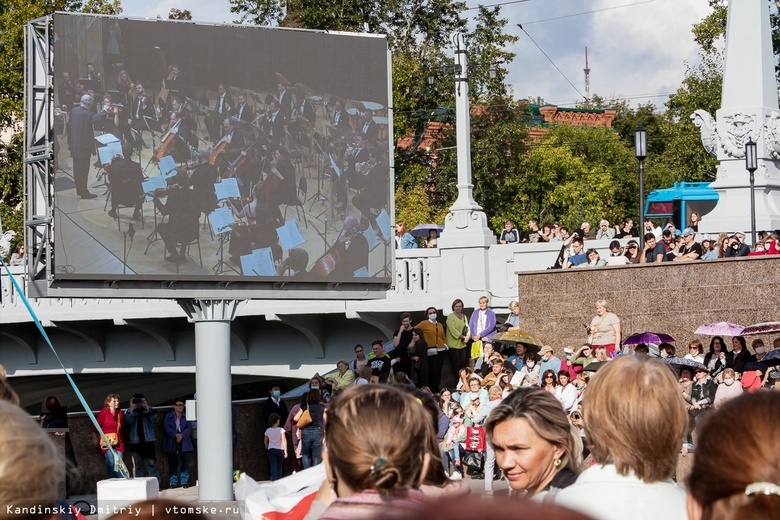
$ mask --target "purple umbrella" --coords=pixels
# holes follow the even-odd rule
[[[731,337],[740,335],[744,329],[742,326],[727,322],[719,322],[700,326],[694,333],[699,335],[718,336],[731,336]]]
[[[624,339],[622,343],[625,345],[634,345],[654,343],[654,344],[667,343],[671,343],[676,342],[674,338],[666,334],[650,332],[645,332],[641,333],[633,334]]]
[[[746,335],[763,334],[780,332],[780,322],[764,322],[745,327],[741,334]]]
[[[415,237],[428,239],[430,230],[436,230],[439,236],[441,236],[444,226],[437,224],[428,223],[424,224],[421,224],[412,229],[410,233]]]

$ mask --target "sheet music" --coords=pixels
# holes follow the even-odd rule
[[[305,241],[300,231],[298,224],[296,220],[287,220],[283,226],[276,229],[282,249],[287,251],[304,243]]]
[[[240,198],[239,186],[236,178],[228,178],[214,184],[217,199],[221,201],[230,198]]]
[[[95,137],[98,142],[103,145],[107,145],[113,142],[120,142],[119,138],[110,133],[106,133]],[[121,144],[120,149],[121,151]]]
[[[368,270],[365,266],[364,266],[354,271],[353,274],[354,277],[370,277],[370,274]]]
[[[389,215],[384,208],[381,213],[377,217],[376,222],[386,242],[392,237],[392,226]]]
[[[171,178],[177,174],[176,169],[176,165],[174,159],[169,155],[161,158],[158,163],[158,167],[164,179]]]
[[[154,192],[157,189],[165,189],[167,185],[164,179],[160,175],[155,177],[151,177],[147,180],[142,182],[142,188],[144,193]],[[152,201],[153,197],[146,195],[145,200],[148,201]]]
[[[256,275],[263,276],[276,276],[277,274],[276,268],[271,248],[262,248],[253,250],[253,254],[257,260],[257,264]]]
[[[341,171],[337,164],[332,155],[329,154],[328,156],[330,160],[332,168],[334,169],[337,175],[337,177],[341,177]]]
[[[109,152],[111,152],[107,146],[103,147],[98,147],[97,149],[100,162],[101,165],[104,166],[110,163],[114,156]]]
[[[265,248],[256,250],[249,254],[240,256],[242,274],[245,276],[276,276],[277,274],[270,248]]]
[[[209,214],[209,220],[213,231],[215,235],[220,235],[228,232],[232,230],[232,226],[235,222],[235,221],[232,211],[229,207],[222,207],[215,210]]]
[[[363,235],[366,239],[368,246],[369,251],[371,251],[379,245],[379,241],[373,229],[369,225],[369,228],[363,231]]]

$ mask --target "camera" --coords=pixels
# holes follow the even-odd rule
[[[571,413],[571,418],[578,421],[582,419],[582,415],[577,411]]]

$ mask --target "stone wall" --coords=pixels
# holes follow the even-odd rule
[[[744,326],[760,322],[780,320],[780,258],[768,256],[695,262],[561,270],[517,273],[521,311],[521,327],[553,347],[559,356],[566,345],[579,346],[588,338],[584,326],[595,314],[595,301],[602,299],[607,300],[609,309],[621,318],[623,337],[633,333],[649,331],[666,333],[676,338],[678,352],[687,351],[687,342],[697,337],[692,333],[702,324],[727,320]],[[698,337],[707,347],[710,338]]]
[[[83,413],[71,413],[68,422],[75,466],[70,466],[68,473],[68,495],[96,493],[96,482],[107,478],[105,461],[98,448],[97,436],[87,415]],[[239,469],[258,481],[269,479],[267,456],[263,441],[265,428],[261,407],[263,399],[236,403],[238,440],[234,450],[234,468]],[[156,442],[156,458],[161,480],[161,490],[168,487],[168,470],[167,455],[162,452],[162,441],[163,437],[162,422],[165,415],[170,411],[170,407],[159,407],[155,424]],[[193,485],[198,478],[197,453],[192,453],[190,460],[190,481]],[[288,457],[285,461],[285,474],[290,474],[292,459]],[[125,461],[132,475],[132,467],[129,454],[126,453]],[[61,449],[65,450],[63,437],[53,435],[56,441],[60,441]],[[297,402],[297,398],[287,403],[290,409]],[[52,435],[62,430],[51,430]]]

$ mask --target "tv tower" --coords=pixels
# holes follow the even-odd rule
[[[586,46],[585,51],[585,59],[584,78],[585,94],[586,100],[590,100],[590,83],[589,79],[590,69],[588,63],[588,49]]]

